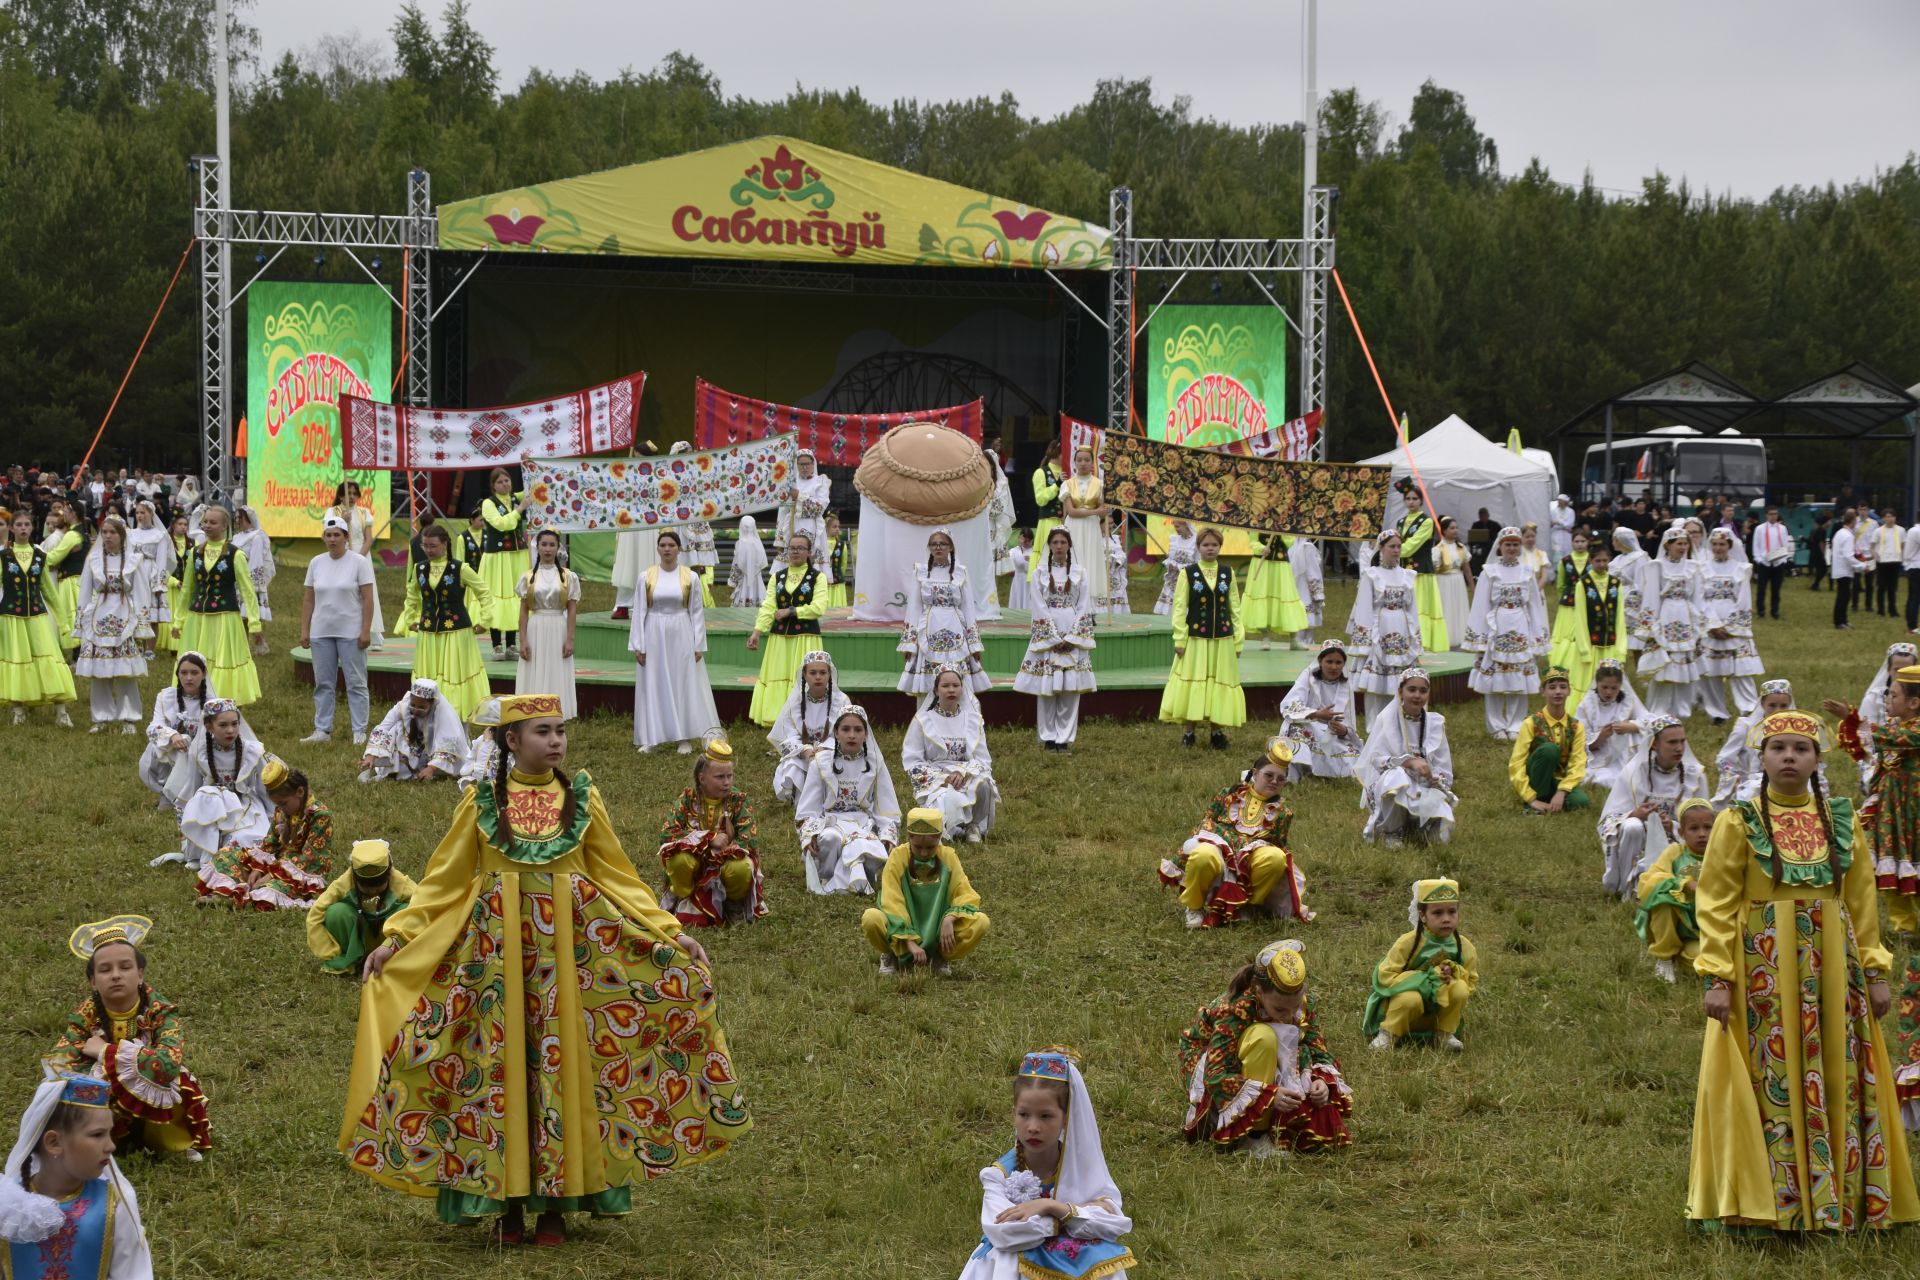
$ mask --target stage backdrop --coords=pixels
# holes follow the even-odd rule
[[[1149,321],[1146,369],[1148,388],[1146,430],[1149,438],[1191,447],[1219,448],[1286,423],[1286,321],[1277,308],[1264,304],[1246,306],[1170,305],[1160,308]],[[1242,556],[1252,551],[1248,536],[1231,530],[1223,553]],[[1165,548],[1170,522],[1155,516],[1147,525],[1153,545]]]
[[[391,514],[388,471],[345,471],[338,407],[343,392],[385,401],[391,392],[391,304],[382,290],[372,284],[333,284],[260,281],[246,294],[248,355],[247,498],[260,514],[264,531],[273,537],[313,537],[338,485],[349,475],[358,483],[378,530],[386,525]]]

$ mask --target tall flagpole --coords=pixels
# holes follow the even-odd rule
[[[1302,0],[1302,47],[1303,81],[1302,115],[1303,131],[1303,236],[1309,235],[1312,218],[1312,189],[1317,183],[1317,145],[1318,141],[1316,64],[1317,24],[1317,0]]]
[[[221,396],[219,433],[222,445],[214,475],[207,476],[210,483],[230,495],[233,476],[233,427],[231,378],[231,243],[226,240],[228,212],[233,208],[230,154],[230,109],[229,0],[215,0],[215,49],[216,151],[220,180],[218,192],[222,239],[217,250],[220,259],[219,286]]]

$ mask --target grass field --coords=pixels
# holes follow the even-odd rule
[[[1186,751],[1159,725],[1088,722],[1071,757],[1042,754],[1029,734],[1007,731],[993,743],[1003,798],[999,830],[965,857],[993,931],[953,980],[880,978],[856,927],[861,902],[808,896],[756,728],[735,725],[743,781],[760,804],[772,915],[760,925],[705,938],[715,958],[721,1013],[757,1124],[728,1158],[641,1190],[631,1218],[576,1224],[565,1250],[489,1250],[478,1231],[439,1226],[428,1203],[387,1192],[349,1171],[334,1146],[356,1013],[355,987],[317,973],[297,917],[196,908],[188,874],[146,864],[178,836],[134,775],[140,740],[53,729],[45,713],[0,735],[12,759],[0,843],[0,999],[7,1011],[2,1108],[11,1123],[85,979],[63,942],[73,923],[131,909],[155,917],[150,980],[184,1011],[189,1062],[210,1094],[218,1150],[202,1165],[130,1159],[161,1276],[299,1279],[330,1277],[952,1277],[978,1239],[976,1170],[1010,1145],[1008,1078],[1023,1050],[1061,1041],[1081,1048],[1143,1277],[1920,1275],[1920,1233],[1765,1251],[1690,1237],[1680,1218],[1702,1021],[1697,984],[1659,984],[1621,906],[1602,898],[1593,817],[1522,818],[1476,703],[1448,707],[1462,805],[1455,844],[1439,851],[1364,846],[1354,788],[1295,787],[1295,845],[1320,919],[1302,928],[1318,999],[1356,1099],[1350,1152],[1257,1163],[1184,1143],[1176,1034],[1274,931],[1259,925],[1192,934],[1153,871],[1275,727],[1278,693],[1256,701],[1230,752]],[[1463,931],[1477,943],[1483,971],[1462,1056],[1368,1052],[1358,1031],[1369,969],[1403,929],[1410,880],[1444,870],[1464,883]],[[296,641],[300,571],[282,567],[253,724],[268,746],[308,772],[347,841],[381,835],[417,876],[457,800],[454,788],[359,787],[344,728],[329,748],[296,745],[311,726],[311,697],[283,653]],[[1803,706],[1829,696],[1856,700],[1901,624],[1868,616],[1841,636],[1803,580],[1788,585],[1786,622],[1761,624],[1769,672],[1793,676]],[[628,720],[600,717],[575,727],[569,765],[590,769],[643,876],[660,883],[651,837],[688,771],[685,757],[635,755]],[[1724,733],[1695,719],[1696,750],[1710,760]],[[1344,621],[1352,590],[1335,584],[1328,616]],[[397,577],[386,573],[386,617],[398,616]],[[608,588],[589,588],[587,607],[606,608]],[[880,735],[896,761],[900,732]]]

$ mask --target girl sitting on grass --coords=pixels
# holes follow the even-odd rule
[[[1106,1167],[1098,1124],[1086,1087],[1070,1050],[1055,1048],[1024,1056],[1013,1087],[1014,1147],[980,1172],[982,1240],[970,1257],[959,1280],[1019,1280],[1023,1277],[1124,1277],[1135,1258],[1119,1240],[1132,1229],[1131,1220],[1123,1213],[1120,1193]]]
[[[1710,801],[1690,797],[1678,806],[1678,841],[1670,845],[1638,880],[1639,909],[1634,920],[1635,932],[1646,942],[1656,975],[1669,984],[1677,982],[1675,960],[1677,956],[1691,963],[1700,948],[1694,901],[1700,864],[1717,815]]]
[[[306,775],[270,754],[261,768],[261,781],[273,806],[270,830],[259,844],[226,845],[200,866],[198,890],[203,902],[227,901],[236,909],[270,910],[307,909],[327,884],[332,862],[333,820],[327,807],[314,799]]]
[[[178,811],[181,836],[180,849],[160,855],[150,865],[178,862],[194,870],[225,846],[256,844],[269,834],[271,802],[260,777],[266,756],[261,743],[243,734],[239,709],[230,699],[208,699],[203,708],[203,730],[192,749],[181,753],[168,780],[168,794]]]
[[[1449,878],[1415,881],[1408,916],[1414,929],[1398,938],[1376,969],[1363,1017],[1362,1033],[1371,1037],[1370,1047],[1382,1051],[1407,1038],[1457,1051],[1464,1048],[1458,1034],[1464,1023],[1465,1008],[1478,983],[1477,954],[1472,944],[1458,932],[1460,893],[1458,884]]]

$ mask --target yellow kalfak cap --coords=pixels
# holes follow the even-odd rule
[[[1255,963],[1281,993],[1292,994],[1304,990],[1307,980],[1308,972],[1304,954],[1304,943],[1290,939],[1271,943],[1260,952]]]
[[[928,835],[939,836],[944,834],[944,819],[940,810],[926,807],[919,807],[910,810],[906,816],[905,829],[909,835]]]
[[[1813,740],[1819,752],[1829,751],[1836,745],[1832,732],[1824,720],[1810,712],[1799,710],[1787,710],[1768,715],[1750,730],[1747,740],[1747,747],[1759,749],[1767,739],[1782,735],[1799,735]]]
[[[350,869],[357,878],[373,879],[388,873],[391,868],[391,855],[389,842],[382,839],[363,839],[353,844],[350,856]]]
[[[1291,744],[1284,737],[1276,736],[1268,740],[1265,749],[1265,757],[1268,762],[1282,769],[1288,768],[1293,763],[1293,752]]]
[[[538,718],[555,718],[563,716],[562,702],[558,695],[548,694],[526,694],[522,695],[503,696],[499,700],[499,717],[497,723],[503,726]]]
[[[283,759],[269,753],[264,759],[261,772],[261,782],[269,792],[280,790],[289,778],[291,771]]]
[[[135,914],[123,914],[80,925],[70,934],[69,949],[79,958],[90,959],[100,947],[115,943],[128,943],[137,947],[152,930],[153,924],[149,918]]]

